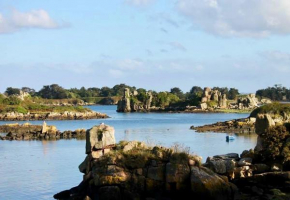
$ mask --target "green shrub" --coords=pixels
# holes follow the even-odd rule
[[[20,99],[14,96],[10,96],[12,97],[5,98],[3,101],[4,104],[9,105],[20,105],[21,101]]]
[[[213,101],[208,101],[207,104],[208,107],[212,108],[217,107],[218,103],[219,102],[215,101],[211,100]]]
[[[256,109],[250,114],[250,117],[256,117],[258,113],[259,114],[266,113],[278,114],[283,115],[283,113],[289,114],[290,112],[290,104],[282,104],[278,102],[273,102],[275,103],[267,104]]]
[[[261,136],[265,139],[263,141],[263,146],[266,147],[262,152],[262,156],[264,160],[271,161],[279,161],[284,162],[289,159],[290,155],[288,149],[290,145],[287,139],[288,139],[290,135],[285,126],[275,126],[268,128],[264,134]]]

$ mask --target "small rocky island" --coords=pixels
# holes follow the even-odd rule
[[[83,103],[82,101],[71,101],[63,99],[64,100],[58,100],[58,104],[48,104],[44,103],[48,100],[40,99],[35,99],[31,98],[29,94],[24,92],[20,90],[20,93],[17,95],[5,96],[0,94],[0,121],[21,121],[44,120],[74,120],[97,119],[101,119],[109,117],[105,114],[93,111],[91,109],[80,106],[80,102]]]
[[[85,110],[82,112],[73,111],[53,112],[35,112],[37,113],[31,112],[24,113],[14,112],[0,113],[0,121],[27,121],[56,120],[75,120],[96,119],[100,119],[109,118],[106,114],[93,111],[89,110]]]
[[[250,134],[255,133],[255,126],[256,118],[252,117],[248,117],[250,118],[235,119],[223,122],[219,122],[212,124],[200,126],[197,127],[191,126],[190,129],[194,130],[197,132],[209,132],[226,133],[245,134]]]
[[[33,125],[29,123],[20,124],[16,123],[14,124],[10,124],[0,125],[0,133],[6,133],[6,135],[2,136],[0,134],[0,140],[49,140],[66,139],[70,139],[74,138],[81,139],[85,139],[86,135],[86,130],[84,129],[78,129],[74,131],[68,130],[62,132],[58,130],[56,126],[50,126],[45,123],[44,121],[42,125]]]
[[[194,100],[183,100],[183,101],[176,99],[177,97],[165,92],[157,94],[151,91],[147,91],[141,95],[136,90],[132,91],[128,88],[124,88],[124,93],[122,99],[118,101],[117,112],[183,112],[188,113],[211,112],[236,112],[238,113],[243,112],[250,113],[254,109],[258,107],[258,105],[271,103],[271,101],[267,99],[262,99],[259,102],[255,95],[256,94],[241,95],[234,100],[228,100],[226,94],[221,93],[219,90],[213,90],[209,87],[205,87],[201,96],[195,96],[195,103],[191,102]],[[166,104],[167,101],[172,102]],[[156,104],[160,106],[154,105]]]

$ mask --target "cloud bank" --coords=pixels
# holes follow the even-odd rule
[[[290,0],[178,0],[177,5],[177,9],[192,22],[193,27],[196,29],[201,29],[212,34],[223,36],[254,37],[265,37],[274,34],[290,34]]]
[[[11,33],[22,30],[23,29],[35,28],[42,29],[55,29],[63,27],[55,21],[49,16],[48,12],[42,9],[34,10],[27,12],[21,12],[17,10],[14,9],[8,16],[4,16],[0,12],[0,34],[7,33]]]

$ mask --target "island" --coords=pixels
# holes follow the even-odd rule
[[[259,101],[255,94],[239,95],[235,95],[235,98],[230,100],[228,99],[226,94],[221,92],[217,89],[212,89],[206,86],[203,91],[194,93],[193,96],[186,100],[179,99],[177,96],[171,93],[164,92],[156,94],[151,91],[144,92],[143,90],[140,94],[137,90],[132,91],[128,88],[124,89],[123,97],[118,102],[117,112],[177,112],[194,113],[213,112],[236,113],[250,113],[254,109],[261,105],[271,103],[272,101],[264,98]]]
[[[20,91],[20,93],[6,96],[0,94],[0,121],[14,121],[49,120],[76,120],[108,118],[109,117],[105,114],[93,111],[80,105],[79,106],[80,101],[73,101],[59,100],[60,104],[47,104],[46,100],[38,98],[33,98],[27,93]]]

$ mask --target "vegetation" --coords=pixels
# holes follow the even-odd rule
[[[42,86],[44,87],[38,91],[28,87],[16,88],[8,87],[4,93],[8,96],[14,96],[19,95],[21,90],[25,92],[29,93],[33,101],[37,103],[52,104],[59,104],[64,103],[77,104],[81,100],[88,103],[101,104],[106,104],[109,100],[115,102],[123,96],[125,88],[129,88],[131,92],[136,90],[139,94],[131,100],[144,105],[149,98],[147,89],[142,88],[138,88],[129,86],[125,84],[119,84],[112,87],[104,87],[100,88],[94,87],[89,88],[81,87],[80,89],[76,88],[66,89],[56,84]],[[186,106],[188,105],[195,106],[199,105],[203,93],[203,89],[198,86],[193,86],[189,92],[184,93],[180,88],[176,87],[171,88],[169,92],[167,91],[155,92],[157,91],[150,91],[153,96],[152,101],[152,106],[162,107],[169,106]],[[238,90],[234,88],[229,89],[225,87],[223,88],[215,87],[212,89],[216,89],[223,93],[227,94],[228,98],[233,99],[239,94]],[[61,99],[61,102],[57,101]]]
[[[263,146],[267,146],[268,147],[260,151],[255,153],[256,159],[262,161],[262,162],[273,163],[279,163],[283,165],[284,170],[289,170],[290,168],[290,141],[289,126],[288,128],[283,125],[279,125],[281,126],[277,126],[269,127],[262,136],[263,138]]]
[[[0,113],[15,112],[26,114],[29,112],[32,113],[36,113],[57,112],[63,112],[67,111],[84,112],[89,110],[89,109],[79,106],[51,106],[40,104],[44,102],[39,103],[35,102],[35,99],[31,98],[27,98],[23,101],[18,98],[14,96],[5,97],[2,95],[0,95]]]
[[[190,158],[199,166],[201,165],[201,161],[198,156],[189,154],[189,147],[184,147],[186,146],[176,143],[170,148],[166,148],[159,146],[150,147],[139,141],[135,147],[128,151],[123,151],[124,147],[130,142],[124,141],[120,141],[116,146],[116,150],[112,151],[108,154],[104,155],[102,158],[106,163],[108,159],[115,159],[116,162],[130,169],[138,168],[142,168],[147,165],[149,161],[155,160],[159,160],[173,163],[182,164],[187,164]]]
[[[265,105],[255,109],[250,115],[250,117],[256,117],[258,113],[259,114],[266,113],[278,114],[283,116],[284,113],[289,114],[290,112],[290,104],[282,104],[277,102],[273,102],[275,103],[267,104]]]
[[[261,89],[256,92],[256,95],[261,98],[265,97],[270,99],[276,101],[290,100],[290,89],[285,88],[287,87],[283,87],[280,85],[276,85],[273,87],[269,87],[265,89]]]

